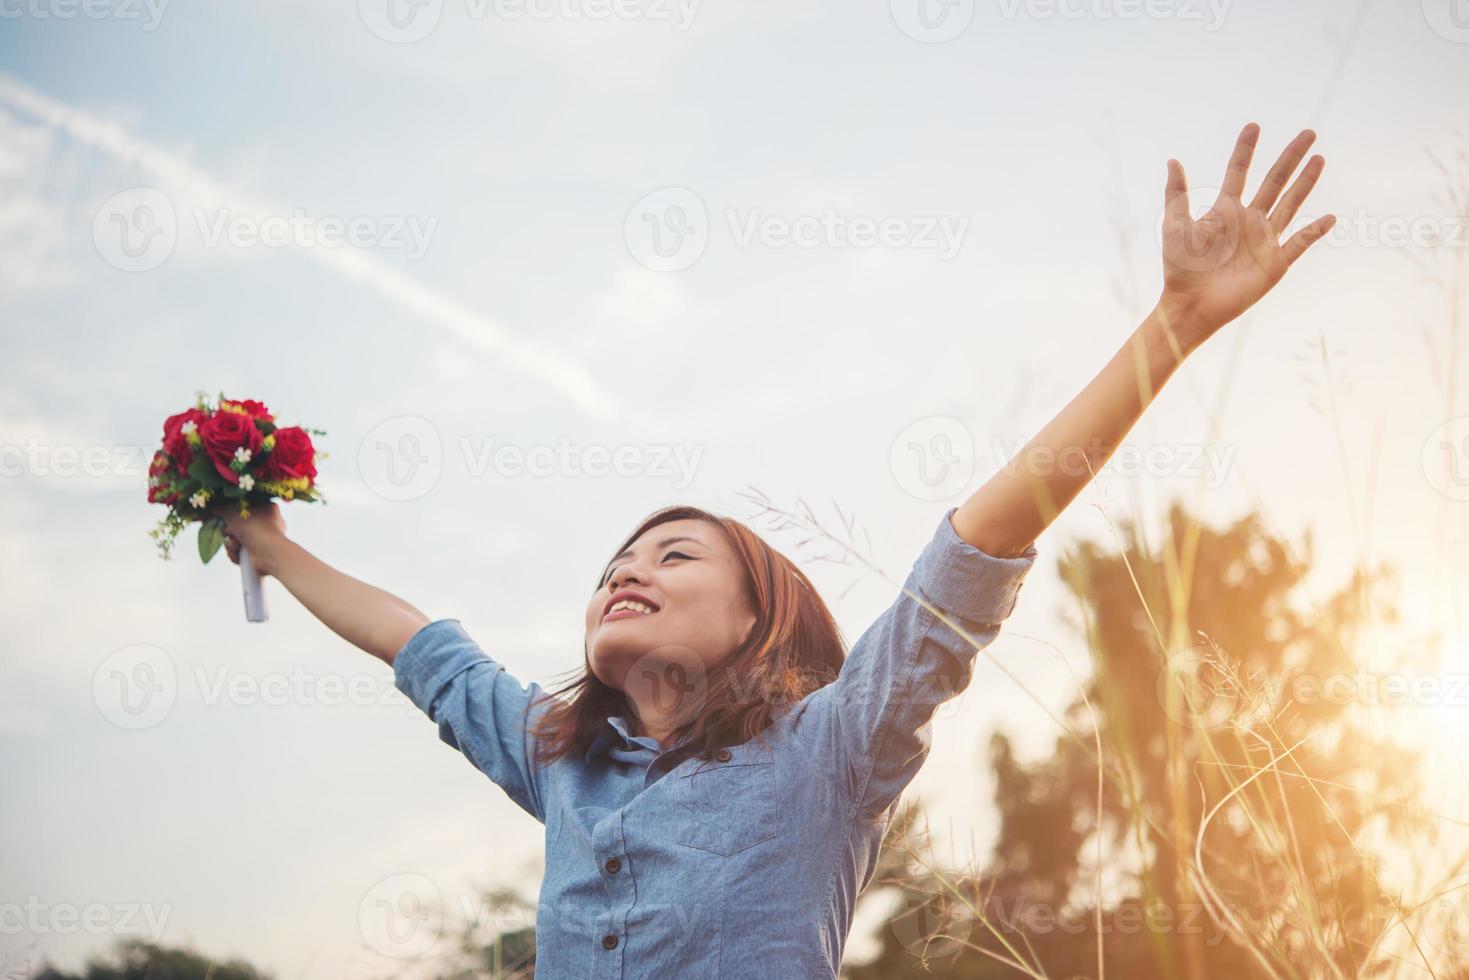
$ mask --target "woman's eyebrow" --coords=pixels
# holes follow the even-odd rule
[[[657,543],[656,548],[660,549],[678,542],[691,542],[702,546],[703,542],[696,538],[688,536],[674,536],[665,539]],[[615,563],[632,555],[632,549],[628,549],[611,559],[604,570],[604,574]]]

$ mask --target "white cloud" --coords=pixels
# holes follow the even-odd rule
[[[597,324],[585,339],[592,345],[608,345],[624,341],[631,337],[647,337],[658,333],[675,323],[688,312],[687,291],[668,275],[640,269],[626,268],[618,272],[611,287],[596,300]]]
[[[359,248],[304,248],[300,252],[355,285],[378,294],[414,316],[432,322],[478,352],[495,356],[497,362],[537,380],[594,417],[616,417],[618,408],[593,375],[551,346],[524,336],[401,273],[395,266]],[[0,74],[0,101],[83,144],[131,166],[157,184],[178,211],[198,207],[214,212],[225,210],[245,214],[290,215],[291,210],[228,187],[186,159],[131,135],[123,126],[48,97],[8,75]]]
[[[44,127],[28,125],[0,110],[0,288],[10,293],[51,289],[66,284],[71,277],[64,255],[65,242],[63,230],[67,227],[67,208],[62,202],[44,194],[39,177],[51,170],[52,134]]]

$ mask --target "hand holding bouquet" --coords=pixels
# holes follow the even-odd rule
[[[322,430],[277,426],[275,417],[260,401],[220,399],[212,406],[201,393],[196,405],[165,420],[162,446],[155,454],[149,469],[148,501],[167,505],[170,510],[151,533],[163,558],[168,558],[175,540],[189,523],[199,521],[198,549],[202,562],[209,563],[225,541],[225,528],[220,514],[228,507],[247,517],[252,505],[264,505],[276,499],[315,501],[323,499],[316,482],[317,453],[310,435],[323,435]],[[248,551],[241,547],[239,555],[248,621],[259,622],[267,619],[260,576],[252,566]]]

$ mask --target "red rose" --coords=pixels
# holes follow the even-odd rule
[[[192,451],[182,430],[186,423],[192,422],[197,430],[208,419],[208,414],[196,408],[190,408],[168,418],[163,425],[163,449],[172,459],[178,473],[185,474],[192,459]]]
[[[250,399],[243,400],[222,400],[219,404],[219,410],[243,415],[249,418],[270,421],[274,421],[274,416],[263,403]]]
[[[148,470],[149,476],[147,498],[150,503],[161,503],[172,505],[179,499],[181,493],[169,489],[174,485],[173,476],[173,464],[168,454],[161,450],[155,453]]]
[[[239,474],[229,467],[237,450],[244,449],[250,452],[252,461],[259,458],[263,435],[252,418],[234,412],[217,411],[200,425],[199,430],[203,450],[219,474],[230,483],[239,484]]]
[[[261,475],[268,481],[278,481],[303,477],[313,481],[317,473],[314,461],[315,449],[308,433],[299,427],[277,428],[274,433],[274,447],[265,460]]]

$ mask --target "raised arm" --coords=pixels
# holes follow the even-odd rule
[[[530,732],[534,713],[541,709],[544,692],[538,685],[522,685],[478,646],[456,619],[429,620],[422,612],[392,594],[340,572],[286,537],[284,522],[275,504],[256,508],[248,519],[225,510],[228,555],[237,562],[242,542],[261,574],[275,577],[321,622],[352,644],[393,666],[396,686],[437,725],[441,740],[459,751],[531,815],[544,822],[545,814]]]
[[[1336,223],[1333,214],[1323,216],[1282,243],[1281,238],[1325,168],[1323,156],[1314,156],[1282,197],[1282,192],[1316,136],[1311,130],[1302,131],[1285,149],[1248,206],[1241,200],[1260,129],[1252,122],[1243,129],[1230,160],[1221,190],[1210,211],[1195,221],[1190,214],[1186,178],[1179,162],[1168,160],[1163,246],[1164,284],[1158,303],[1096,377],[1026,445],[1019,456],[971,495],[952,516],[955,529],[963,540],[994,556],[1009,557],[1021,554],[1089,483],[1185,357],[1274,288],[1295,261]]]
[[[221,511],[227,530],[226,550],[232,561],[238,562],[240,544],[248,548],[257,570],[280,581],[310,612],[340,637],[390,665],[416,632],[431,621],[422,612],[398,597],[337,570],[285,536],[285,522],[275,504],[257,507],[247,519],[228,509]]]

